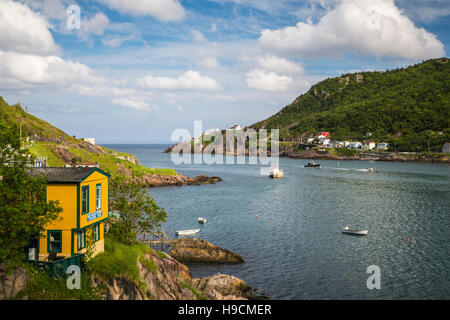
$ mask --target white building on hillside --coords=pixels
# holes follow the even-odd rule
[[[344,147],[348,147],[349,146],[351,142],[347,141],[342,141],[342,142],[344,145]]]
[[[366,142],[368,143],[364,143],[362,146],[362,149],[371,150],[375,148],[376,146],[377,145],[373,142]]]
[[[326,146],[330,146],[330,139],[320,139],[319,142],[320,145]]]
[[[357,149],[361,148],[362,145],[361,142],[351,142],[348,146],[348,148],[353,149]]]
[[[450,143],[448,142],[447,142],[443,145],[442,152],[443,153],[450,153]]]
[[[238,131],[243,129],[242,128],[240,125],[236,124],[232,126],[228,129],[230,130],[234,130]]]
[[[384,142],[379,143],[377,145],[377,149],[387,150],[389,148],[389,144]]]
[[[93,145],[97,144],[96,143],[96,142],[95,138],[83,138],[83,141],[90,143]]]

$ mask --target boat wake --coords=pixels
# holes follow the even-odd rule
[[[350,171],[367,172],[374,172],[374,169],[372,168],[345,168],[327,167],[323,167],[323,169],[335,170],[346,171]]]

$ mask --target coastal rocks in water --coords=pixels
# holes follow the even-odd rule
[[[193,263],[216,264],[238,264],[245,263],[244,259],[240,255],[214,245],[205,240],[199,239],[178,239],[169,241],[172,248],[169,253],[174,258],[183,263]]]
[[[143,183],[149,186],[149,187],[170,186],[196,185],[207,184],[213,184],[223,181],[220,177],[215,176],[209,177],[204,175],[200,175],[196,177],[190,178],[180,174],[174,175],[162,175],[156,174],[152,175],[148,174],[143,176]]]
[[[29,276],[27,272],[21,267],[15,267],[12,271],[8,272],[5,265],[0,265],[0,300],[10,299],[14,297],[21,291],[27,287]]]
[[[192,178],[187,178],[187,180],[186,184],[188,185],[192,185],[211,184],[216,184],[214,183],[219,182],[223,181],[220,177],[216,176],[213,176],[209,177],[205,175],[199,175],[199,176]]]
[[[217,274],[213,276],[201,278],[194,278],[192,281],[194,287],[206,298],[212,300],[236,300],[258,299],[266,298],[257,296],[253,293],[253,289],[241,279],[233,276],[222,274]]]

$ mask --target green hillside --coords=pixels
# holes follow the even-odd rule
[[[387,142],[398,151],[440,151],[444,142],[450,141],[450,70],[449,58],[442,58],[427,61],[407,68],[377,72],[367,72],[348,74],[335,78],[325,80],[311,87],[309,91],[297,98],[294,102],[266,120],[253,124],[252,128],[280,129],[280,140],[285,141],[299,141],[303,138],[322,130],[331,132],[333,140],[362,140],[368,132],[372,133],[371,140]]]
[[[10,106],[0,97],[0,120],[8,124],[16,124],[18,128],[22,130],[22,138],[24,145],[32,155],[40,157],[47,157],[47,166],[54,167],[59,167],[69,164],[98,162],[101,169],[102,169],[114,175],[118,169],[122,169],[130,173],[134,173],[139,175],[148,174],[176,175],[176,172],[172,169],[162,169],[148,168],[143,166],[138,163],[133,155],[128,154],[111,150],[102,146],[96,146],[77,138],[68,135],[61,130],[38,118],[26,112],[19,104]]]

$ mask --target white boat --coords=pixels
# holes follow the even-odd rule
[[[176,231],[176,235],[182,236],[189,235],[194,235],[200,232],[200,229],[193,229],[191,230],[182,230]]]
[[[208,219],[204,218],[200,217],[199,219],[198,217],[198,222],[202,224],[206,224],[207,220]]]
[[[272,178],[283,178],[284,174],[283,175],[283,170],[280,170],[276,164],[273,169],[270,172],[269,177]]]
[[[358,235],[367,235],[368,231],[369,230],[361,229],[352,229],[348,226],[343,228],[343,233]]]

